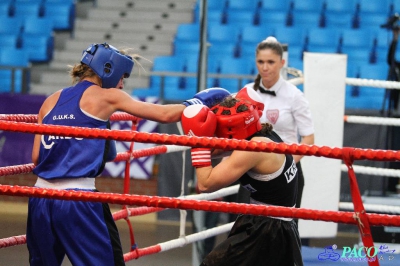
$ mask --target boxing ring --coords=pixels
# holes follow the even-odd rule
[[[116,193],[88,192],[47,189],[24,186],[0,185],[0,194],[11,196],[47,198],[69,200],[98,202],[122,205],[121,210],[113,213],[114,220],[126,220],[129,226],[131,246],[130,251],[124,254],[124,260],[128,261],[149,255],[169,250],[227,232],[232,228],[232,223],[227,224],[193,234],[187,235],[184,229],[186,218],[184,211],[188,210],[294,218],[305,220],[348,224],[357,226],[366,256],[364,261],[370,265],[380,265],[379,253],[367,253],[375,248],[370,226],[381,226],[400,227],[400,207],[387,206],[372,204],[364,204],[359,188],[356,173],[367,173],[371,175],[381,176],[400,177],[400,171],[392,169],[383,169],[353,165],[357,160],[386,161],[384,162],[400,161],[400,151],[389,150],[363,149],[352,147],[335,147],[312,145],[302,145],[278,143],[268,143],[242,140],[238,140],[141,132],[135,131],[135,124],[139,119],[123,113],[116,113],[110,119],[114,121],[128,120],[132,121],[132,130],[113,130],[47,125],[37,125],[37,115],[0,115],[0,130],[32,134],[42,134],[69,137],[107,139],[132,143],[129,150],[118,154],[114,161],[126,161],[123,194]],[[237,193],[238,186],[227,187],[216,192],[193,195],[181,195],[177,197],[150,196],[130,194],[129,190],[130,176],[128,163],[134,158],[164,154],[174,152],[184,152],[192,146],[230,150],[234,149],[261,152],[288,153],[344,161],[339,170],[347,173],[351,191],[352,202],[340,202],[339,207],[345,211],[267,206],[217,201],[211,200]],[[166,209],[181,209],[181,226],[179,238],[144,248],[138,248],[134,236],[134,231],[130,222],[129,217],[162,211]],[[400,126],[400,120],[388,118],[345,116],[341,120],[347,123],[366,123],[376,125],[387,125]],[[347,79],[346,84],[366,85],[387,88],[400,89],[400,84],[396,82],[373,81],[357,79]],[[0,167],[0,176],[4,176],[29,173],[33,170],[34,164]],[[0,239],[0,248],[4,248],[26,244],[25,234]],[[134,142],[159,144],[156,147],[133,151]],[[301,77],[292,80],[296,85],[304,81]],[[320,254],[315,254],[315,260],[321,262]],[[375,212],[382,212],[391,214],[379,214]],[[138,206],[133,208],[128,206]]]

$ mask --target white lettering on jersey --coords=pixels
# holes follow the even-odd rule
[[[56,120],[74,120],[75,118],[73,114],[65,114],[63,115],[57,115],[53,116],[53,118],[51,119]]]
[[[72,137],[64,136],[47,136],[49,138],[46,141],[45,137],[47,137],[44,135],[42,135],[41,138],[41,142],[45,149],[51,149],[54,144],[55,144],[54,140],[72,139]],[[81,140],[84,138],[74,138],[77,140]]]
[[[297,168],[295,163],[293,159],[292,164],[287,170],[284,174],[286,178],[287,182],[288,183],[289,183],[293,180],[296,175],[297,171]]]
[[[250,184],[245,185],[243,187],[247,190],[252,193],[257,192],[257,190],[253,188]]]

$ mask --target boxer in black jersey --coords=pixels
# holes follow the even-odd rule
[[[227,157],[213,168],[211,164],[211,150],[204,148],[191,148],[192,164],[196,169],[199,189],[204,192],[210,192],[218,190],[239,180],[242,186],[251,192],[250,203],[254,204],[294,207],[296,203],[298,178],[296,165],[292,155],[235,150]],[[303,265],[301,251],[301,245],[299,235],[295,221],[290,218],[270,217],[246,215],[239,215],[227,239],[214,248],[203,260],[202,266],[216,265],[220,266],[225,265],[278,265]],[[282,142],[281,138],[273,131],[271,124],[261,124],[259,119],[263,109],[262,101],[254,91],[244,88],[234,97],[228,97],[219,104],[210,109],[205,106],[190,107],[184,110],[181,121],[185,132],[198,136],[244,139],[263,142]]]

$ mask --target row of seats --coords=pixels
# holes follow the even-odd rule
[[[0,17],[0,48],[14,48],[27,50],[29,54],[29,60],[32,62],[47,62],[51,60],[53,55],[54,45],[53,20],[45,17],[28,17],[24,18],[18,17]]]
[[[260,41],[268,36],[274,36],[282,43],[288,44],[291,58],[301,59],[303,51],[318,52],[343,53],[349,54],[349,60],[361,60],[365,63],[375,63],[385,59],[389,43],[389,32],[379,28],[374,30],[352,29],[342,29],[344,30],[313,28],[309,29],[285,27],[265,28],[258,26],[252,26],[240,28],[230,25],[219,25],[208,29],[208,40],[210,44],[208,52],[211,56],[218,55],[222,53],[237,58],[246,58],[254,56],[256,46]],[[182,24],[178,27],[174,42],[174,54],[178,55],[183,54],[198,54],[200,49],[199,40],[199,31],[200,29],[198,24]]]
[[[29,69],[30,69],[29,53],[27,50],[11,48],[0,48],[0,93],[8,92],[12,91],[16,93],[21,93],[22,91],[29,92],[30,73]]]
[[[261,25],[265,26],[272,25],[325,27],[337,27],[360,28],[377,27],[387,21],[388,17],[394,13],[394,3],[390,0],[382,1],[338,1],[332,2],[321,0],[317,1],[313,0],[297,1],[280,1],[274,5],[282,8],[274,9],[269,6],[265,9],[263,1],[257,1],[257,8],[252,1],[248,5],[246,1],[239,1],[227,0],[224,5],[220,7],[221,3],[215,8],[210,7],[207,13],[208,23],[213,24],[227,24],[247,26],[248,25]],[[199,23],[199,9],[195,9],[194,22]]]
[[[218,10],[221,11],[243,10],[252,11],[256,10],[269,11],[283,11],[287,12],[291,11],[306,12],[330,12],[338,14],[338,13],[342,14],[347,13],[354,14],[358,12],[361,14],[374,13],[381,13],[386,14],[393,13],[394,10],[400,8],[400,1],[396,0],[245,0],[247,1],[239,0],[208,0],[208,11]],[[194,9],[195,13],[199,11],[202,0],[198,0]]]
[[[75,15],[75,0],[0,0],[0,92],[9,92],[10,90],[16,92],[29,91],[29,85],[30,75],[29,68],[31,63],[40,62],[47,62],[53,59],[54,45],[54,31],[63,30],[69,31],[73,30]]]
[[[73,30],[75,15],[75,4],[74,0],[5,0],[0,1],[0,17],[15,17],[19,18],[32,17],[42,17],[47,18],[52,20],[53,30],[65,30],[69,31]]]
[[[208,41],[215,44],[219,42],[236,44],[238,43],[255,45],[270,35],[276,36],[281,43],[286,43],[291,46],[302,46],[306,44],[314,45],[325,44],[337,47],[341,44],[344,46],[353,46],[372,47],[375,43],[380,47],[386,47],[388,44],[388,37],[390,32],[379,27],[371,29],[319,28],[314,27],[306,28],[300,27],[270,26],[266,27],[258,26],[250,26],[240,27],[232,25],[214,25],[207,28],[207,37]],[[187,24],[181,24],[178,26],[174,41],[176,43],[180,41],[197,42],[200,40],[200,25],[196,23],[191,23]]]

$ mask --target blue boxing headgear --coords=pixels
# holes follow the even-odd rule
[[[122,77],[127,78],[129,77],[133,67],[134,63],[132,57],[125,55],[121,53],[114,47],[106,43],[100,44],[95,44],[90,45],[84,52],[81,59],[81,63],[88,65],[101,79],[103,88],[112,88],[116,87],[119,81]]]

